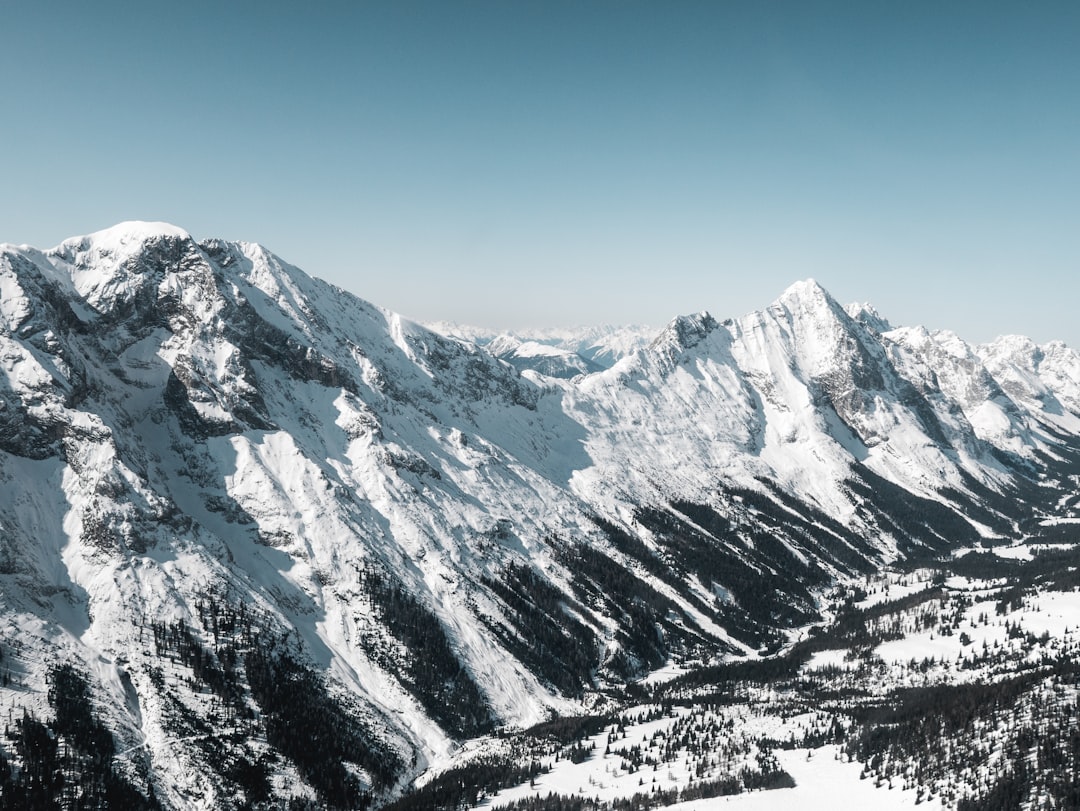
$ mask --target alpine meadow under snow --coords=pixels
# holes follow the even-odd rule
[[[127,223],[48,249],[0,245],[0,695],[9,712],[0,751],[0,808],[447,808],[582,809],[835,807],[1044,808],[1080,807],[1077,628],[1080,623],[1080,355],[1070,347],[1012,336],[974,347],[952,333],[893,326],[868,305],[841,306],[814,281],[797,282],[763,310],[723,322],[706,313],[678,317],[652,337],[639,328],[505,335],[444,325],[428,329],[308,276],[256,244],[204,240],[166,224]]]

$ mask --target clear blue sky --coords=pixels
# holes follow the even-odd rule
[[[813,276],[842,301],[869,301],[895,323],[951,328],[973,342],[1011,331],[1080,343],[1080,2],[926,2],[511,2],[76,2],[4,2],[0,59],[0,240],[45,246],[128,219],[167,220],[201,236],[258,241],[307,271],[408,316],[502,327],[631,322],[662,324],[674,315],[706,309],[722,319],[766,306],[792,281]]]

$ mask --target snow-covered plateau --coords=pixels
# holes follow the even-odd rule
[[[705,312],[679,317],[654,334],[640,328],[504,334],[414,323],[310,277],[256,244],[194,239],[171,224],[127,223],[49,249],[0,244],[0,695],[9,714],[0,750],[0,806],[55,808],[451,808],[584,809],[825,807],[1058,808],[1080,805],[1076,643],[1080,518],[1080,355],[1070,347],[1012,336],[975,347],[951,333],[891,325],[868,305],[841,306],[814,281],[797,282],[763,310],[722,322]]]

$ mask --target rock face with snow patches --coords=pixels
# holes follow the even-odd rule
[[[1017,337],[973,347],[949,333],[892,327],[869,307],[841,307],[815,282],[799,282],[763,311],[721,323],[706,313],[676,318],[647,345],[607,364],[566,350],[504,339],[493,350],[438,334],[305,275],[256,244],[195,240],[172,225],[128,223],[42,251],[7,245],[0,248],[0,638],[5,702],[46,718],[57,712],[48,682],[77,673],[115,742],[117,779],[164,808],[221,807],[292,795],[343,808],[389,799],[466,738],[581,711],[603,693],[671,660],[708,663],[779,647],[790,630],[817,620],[826,588],[896,559],[947,554],[952,548],[1025,537],[1074,514],[1080,459],[1080,355],[1059,343],[1040,347]]]

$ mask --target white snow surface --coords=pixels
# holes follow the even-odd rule
[[[841,761],[837,747],[830,745],[816,749],[778,752],[778,761],[796,782],[795,788],[748,792],[731,796],[679,803],[666,807],[672,811],[709,811],[713,809],[729,809],[733,811],[788,811],[794,807],[804,811],[834,811],[840,809],[879,809],[883,811],[916,808],[934,811],[943,807],[940,798],[916,802],[916,791],[875,787],[873,780],[859,780],[860,764]]]

